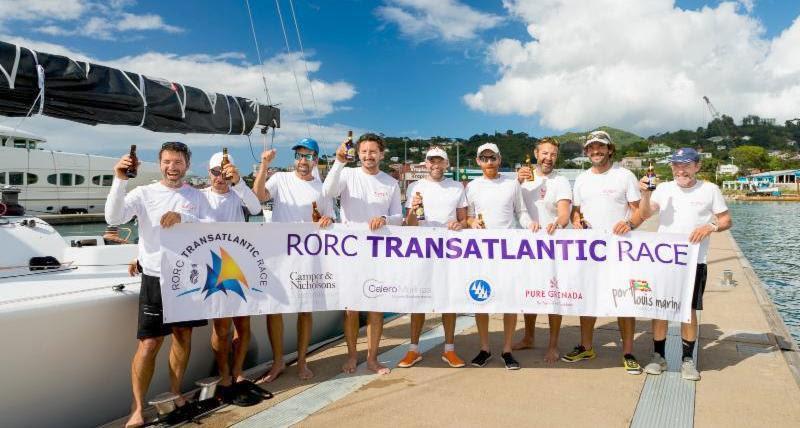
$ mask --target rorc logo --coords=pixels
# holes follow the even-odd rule
[[[469,284],[468,289],[469,295],[474,301],[479,302],[484,302],[490,299],[492,291],[489,283],[482,279],[478,279]]]

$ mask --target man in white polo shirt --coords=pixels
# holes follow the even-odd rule
[[[554,170],[559,151],[559,142],[553,138],[543,138],[536,142],[534,153],[537,163],[533,170],[525,166],[518,170],[518,179],[521,184],[522,197],[528,212],[533,221],[533,230],[545,229],[551,235],[558,229],[562,229],[569,224],[569,218],[572,193],[569,181],[563,176],[557,174]],[[561,315],[549,313],[548,317],[550,334],[548,348],[544,358],[547,363],[555,363],[559,358],[558,341],[562,319]],[[534,337],[536,314],[524,314],[525,328],[523,338],[512,347],[515,350],[532,348],[534,344]]]
[[[578,229],[589,228],[611,232],[618,235],[626,234],[642,223],[638,211],[640,196],[638,180],[632,172],[613,163],[615,147],[609,134],[604,131],[594,131],[589,134],[584,145],[584,153],[591,159],[592,167],[579,175],[574,183],[572,218],[573,226]],[[597,317],[581,316],[580,320],[581,330],[581,343],[560,359],[566,362],[574,362],[595,358],[596,354],[593,348],[593,331]],[[633,353],[633,341],[635,325],[635,317],[618,317],[618,323],[623,344],[623,366],[628,374],[641,374],[642,370]]]
[[[322,182],[313,174],[317,167],[319,147],[315,139],[305,138],[298,141],[292,148],[294,152],[294,171],[278,172],[266,179],[269,166],[277,152],[273,149],[262,152],[262,161],[254,181],[253,186],[256,194],[261,201],[273,200],[272,222],[292,223],[313,221],[313,204],[316,204],[321,217],[318,221],[320,227],[327,227],[335,216],[331,199],[322,196]],[[269,338],[273,352],[273,363],[271,369],[259,380],[272,383],[285,369],[283,358],[283,314],[270,314],[266,317]],[[297,314],[297,322],[298,376],[302,381],[313,378],[313,372],[308,368],[306,357],[312,329],[312,312],[302,312]]]
[[[449,166],[447,153],[440,147],[434,146],[426,152],[425,165],[428,170],[428,176],[409,185],[406,194],[406,225],[426,227],[446,227],[451,230],[460,230],[466,226],[467,208],[464,186],[444,176]],[[464,367],[465,363],[455,352],[454,337],[456,313],[445,313],[442,317],[445,339],[444,351],[440,358],[450,366],[458,368]],[[418,348],[419,340],[425,317],[425,313],[413,313],[411,317],[411,342],[406,356],[398,363],[398,367],[404,368],[411,367],[423,358]],[[418,218],[417,213],[421,206],[424,213],[424,221]]]
[[[470,182],[466,189],[468,205],[468,223],[472,229],[513,229],[519,227],[528,228],[531,222],[521,196],[521,188],[518,180],[500,175],[499,170],[502,159],[498,147],[493,143],[485,143],[478,148],[476,160],[484,175]],[[480,351],[471,362],[473,366],[484,367],[492,357],[489,345],[489,314],[482,313],[475,316],[480,339]],[[508,313],[503,316],[504,334],[504,342],[502,356],[506,369],[517,370],[520,366],[511,353],[513,336],[516,327],[517,313]]]
[[[365,133],[358,138],[357,153],[362,166],[353,168],[346,168],[346,150],[344,142],[336,151],[336,160],[323,183],[323,195],[330,198],[340,197],[341,210],[340,214],[342,223],[365,224],[372,230],[376,230],[388,224],[401,225],[403,220],[399,186],[397,180],[380,170],[380,163],[384,156],[385,144],[382,137],[373,133]],[[377,356],[383,327],[383,312],[368,312],[367,340],[368,344],[367,365],[368,369],[379,374],[388,374],[391,370],[378,362]],[[348,349],[348,358],[342,368],[345,373],[354,373],[357,365],[357,355],[356,340],[358,333],[358,311],[345,311],[345,333]]]
[[[691,323],[681,323],[682,349],[682,363],[681,370],[682,378],[694,381],[700,380],[700,375],[696,367],[693,354],[697,335],[697,323],[696,310],[703,310],[703,296],[707,275],[707,255],[711,233],[724,231],[732,227],[732,220],[722,194],[717,185],[703,180],[698,180],[696,176],[700,169],[700,156],[693,148],[681,148],[670,159],[673,181],[660,184],[651,192],[647,185],[647,177],[641,178],[640,185],[642,196],[640,208],[642,217],[646,219],[656,213],[660,214],[658,232],[689,234],[690,243],[700,244],[692,302]],[[667,369],[665,354],[666,337],[668,325],[667,320],[654,320],[652,322],[654,345],[654,353],[652,361],[645,367],[645,372],[657,376]]]
[[[224,402],[240,406],[251,406],[261,401],[257,387],[243,376],[243,367],[251,336],[249,315],[240,317],[214,319],[212,323],[211,344],[221,379],[217,387],[217,393]],[[241,178],[232,155],[228,155],[229,163],[222,168],[223,152],[217,152],[210,159],[208,169],[210,186],[200,190],[209,202],[210,211],[209,218],[215,222],[245,222],[244,208],[253,215],[261,212],[261,205],[257,197]],[[232,343],[229,339],[231,322],[235,328]],[[233,362],[229,359],[233,347]]]

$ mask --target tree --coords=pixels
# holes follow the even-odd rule
[[[734,159],[734,163],[741,168],[746,169],[764,169],[768,167],[769,161],[766,150],[763,147],[747,145],[743,145],[730,150],[729,154],[732,159]]]

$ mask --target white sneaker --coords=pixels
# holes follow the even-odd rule
[[[699,381],[701,378],[700,374],[696,368],[694,361],[690,358],[684,358],[681,368],[681,374],[682,378],[687,380],[694,381]]]
[[[650,363],[646,365],[644,369],[645,373],[652,375],[660,375],[663,371],[667,370],[667,363],[665,359],[658,353],[654,353]]]

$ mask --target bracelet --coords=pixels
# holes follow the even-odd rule
[[[559,222],[555,222],[556,226],[556,229],[564,229],[565,226],[560,224]]]
[[[718,230],[718,226],[714,223],[708,223],[709,227],[710,225],[712,229],[712,232],[717,232]]]
[[[635,225],[629,220],[626,220],[625,223],[631,230],[633,230],[635,229]]]

